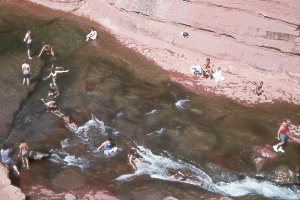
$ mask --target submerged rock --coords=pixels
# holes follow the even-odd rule
[[[275,181],[282,184],[295,184],[295,178],[294,174],[287,166],[283,165],[282,165],[278,167],[277,167],[275,171],[276,176]]]
[[[28,156],[29,158],[35,160],[39,160],[44,158],[48,158],[50,155],[46,153],[42,153],[35,151],[29,151]]]

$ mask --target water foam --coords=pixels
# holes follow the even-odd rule
[[[132,174],[126,174],[119,177],[115,180],[122,181],[129,181],[133,179],[133,178],[142,174],[147,174],[153,178],[170,181],[177,181],[170,177],[170,171],[181,170],[188,170],[194,174],[190,177],[194,180],[201,181],[203,184],[202,188],[212,192],[227,196],[238,197],[253,195],[259,195],[270,198],[279,199],[300,199],[300,190],[295,187],[288,187],[277,185],[269,181],[262,181],[247,177],[245,179],[229,183],[220,182],[218,183],[213,183],[212,179],[202,170],[184,161],[172,158],[168,153],[166,156],[153,154],[150,150],[141,146],[137,146],[138,148],[138,153],[142,156],[145,163],[137,163],[137,170]]]
[[[190,101],[186,99],[184,100],[180,100],[175,103],[175,106],[180,109],[185,109],[185,106],[186,102]]]

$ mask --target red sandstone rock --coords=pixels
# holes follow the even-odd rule
[[[75,14],[86,16],[99,23],[107,29],[129,48],[133,48],[154,61],[163,68],[171,72],[170,76],[173,81],[177,81],[193,91],[205,90],[229,97],[246,104],[254,104],[263,102],[284,101],[300,104],[300,89],[299,32],[297,28],[300,21],[299,9],[300,5],[297,1],[289,0],[283,2],[273,1],[257,1],[253,0],[247,1],[236,0],[190,1],[172,1],[156,0],[151,2],[144,0],[138,1],[126,0],[101,0],[73,1],[77,3],[60,3],[59,1],[39,0],[30,1],[45,5],[51,8],[72,11],[76,8]],[[210,57],[215,65],[222,68],[225,81],[217,83],[214,81],[191,77],[189,69],[192,64],[203,64],[206,57]],[[254,94],[255,84],[264,80],[264,93],[260,97]],[[183,38],[180,34],[183,30],[190,34],[190,38]],[[178,72],[183,74],[184,79],[177,79],[173,72]]]
[[[24,200],[25,198],[25,194],[21,192],[21,190],[20,189],[16,187],[11,185],[11,182],[9,178],[8,177],[8,172],[7,168],[0,164],[0,199],[3,200],[7,199],[12,200]]]

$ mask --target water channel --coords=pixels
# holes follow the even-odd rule
[[[38,183],[53,190],[67,190],[89,184],[109,189],[119,199],[139,199],[158,193],[156,197],[171,195],[180,199],[196,199],[202,194],[216,194],[244,198],[251,196],[260,198],[291,199],[300,199],[300,189],[295,185],[282,185],[272,182],[275,167],[283,163],[295,171],[299,170],[299,145],[288,143],[285,148],[288,153],[266,163],[261,171],[267,176],[262,181],[253,177],[256,172],[252,157],[254,145],[275,144],[274,136],[283,117],[287,116],[297,120],[296,105],[285,103],[265,104],[249,107],[241,105],[229,99],[208,94],[200,96],[187,90],[180,85],[169,80],[168,73],[137,53],[124,47],[106,32],[96,25],[100,37],[94,42],[85,42],[85,37],[93,23],[83,19],[49,11],[45,12],[0,6],[0,51],[1,65],[12,64],[19,67],[26,56],[25,45],[22,41],[27,29],[32,30],[33,46],[32,50],[34,59],[29,61],[34,78],[27,96],[20,105],[19,111],[15,114],[14,121],[7,137],[0,140],[16,147],[19,140],[25,138],[31,149],[51,153],[51,158],[44,160],[31,162],[31,169],[22,173],[26,174],[16,183],[26,193],[30,192],[32,186]],[[62,112],[72,116],[80,128],[74,133],[67,129],[60,119],[47,111],[40,99],[46,97],[50,80],[42,81],[49,73],[49,69],[53,63],[70,70],[69,73],[59,74],[57,82],[61,94],[57,100]],[[120,149],[117,155],[108,157],[95,150],[107,137],[111,137]],[[180,170],[191,175],[196,180],[203,182],[203,187],[183,183],[170,179],[170,172]],[[137,148],[147,164],[138,165],[138,170],[134,172],[128,164],[127,154],[131,148]],[[44,43],[49,43],[54,47],[55,57],[36,58]],[[58,178],[74,175],[76,184],[71,184],[68,179]]]

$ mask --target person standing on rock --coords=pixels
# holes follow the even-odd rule
[[[23,85],[25,85],[27,81],[27,86],[29,86],[30,82],[29,78],[30,74],[30,65],[26,63],[28,62],[25,60],[24,60],[22,65],[23,79]]]
[[[8,167],[12,166],[14,170],[15,170],[18,175],[20,174],[16,166],[13,162],[11,155],[11,151],[8,149],[6,144],[2,144],[1,151],[1,161],[4,166]]]
[[[28,153],[28,146],[26,142],[23,141],[25,140],[21,140],[19,148],[20,151],[18,156],[21,156],[22,162],[22,167],[27,167],[28,170],[29,168]]]
[[[290,119],[286,119],[286,120],[283,121],[285,122],[282,122],[279,129],[277,133],[277,139],[280,140],[280,144],[279,142],[278,144],[273,146],[274,151],[277,152],[279,151],[283,153],[285,152],[282,147],[285,143],[285,142],[287,135],[288,131],[289,133],[289,126],[291,122],[291,120]]]
[[[32,59],[31,55],[30,57],[31,52],[30,50],[32,45],[31,32],[32,31],[28,30],[25,36],[23,41],[26,42],[26,45],[28,57],[30,59]]]

